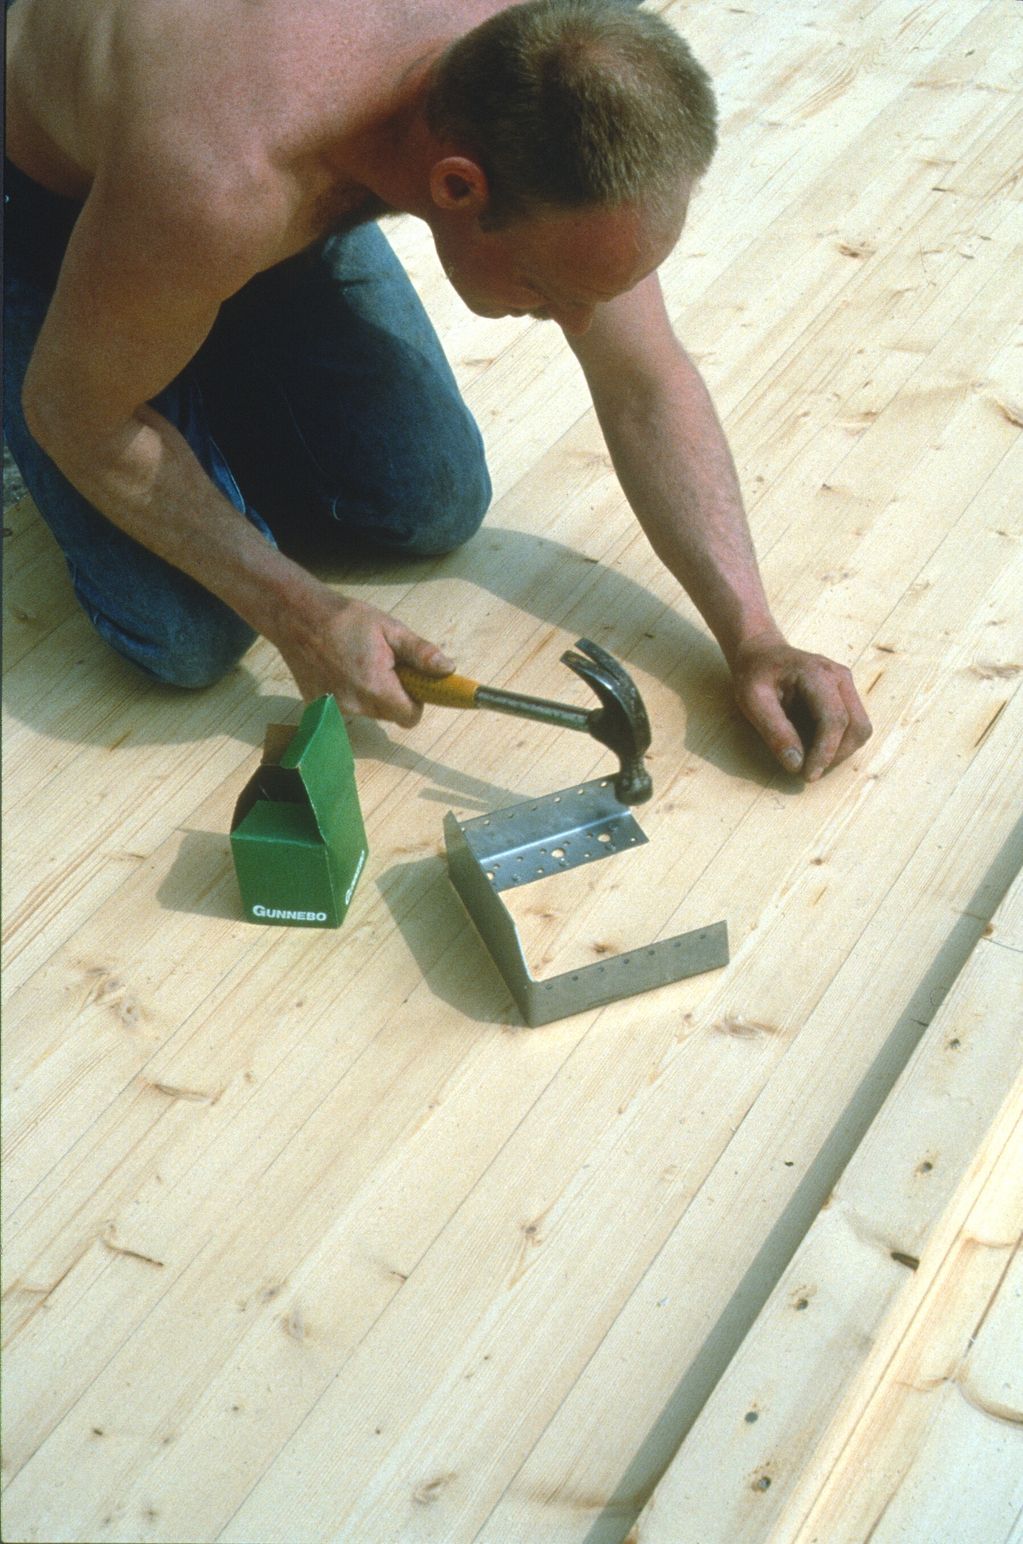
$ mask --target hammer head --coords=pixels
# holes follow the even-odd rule
[[[588,731],[595,739],[616,753],[620,762],[620,770],[614,781],[615,792],[621,803],[628,805],[644,802],[652,796],[652,781],[642,759],[652,740],[648,717],[637,688],[629,675],[613,656],[591,641],[580,638],[575,646],[580,652],[566,651],[561,660],[592,687],[603,705],[589,714]]]

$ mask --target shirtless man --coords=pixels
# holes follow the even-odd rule
[[[581,364],[623,488],[654,549],[697,604],[731,665],[739,704],[783,765],[812,781],[863,744],[871,729],[847,669],[787,645],[773,620],[759,577],[730,453],[702,380],[670,329],[655,271],[680,236],[690,192],[713,153],[713,99],[702,71],[659,19],[607,3],[589,8],[590,44],[579,48],[578,0],[538,0],[510,9],[494,0],[186,0],[8,0],[6,433],[24,478],[65,553],[76,591],[100,636],[156,678],[201,686],[225,672],[259,632],[278,647],[305,698],[332,691],[343,710],[414,724],[420,713],[393,672],[396,661],[441,674],[452,664],[395,618],[330,588],[277,546],[299,534],[410,554],[445,551],[476,530],[490,497],[480,441],[431,329],[375,222],[390,210],[426,220],[451,284],[479,315],[538,315],[561,324]],[[640,115],[657,95],[679,145],[629,156],[629,106],[595,115],[611,138],[589,152],[594,194],[579,195],[579,173],[560,167],[561,131],[533,157],[555,194],[515,180],[465,118],[483,82],[476,124],[492,120],[510,24],[570,61],[585,56],[590,80],[625,82]],[[663,68],[626,66],[621,35],[672,56]],[[789,714],[800,701],[814,725],[806,749]],[[515,126],[505,136],[510,166],[530,136]]]

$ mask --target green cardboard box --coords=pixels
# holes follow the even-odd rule
[[[231,827],[231,846],[245,913],[250,920],[267,925],[337,927],[343,922],[369,851],[356,788],[354,762],[342,715],[333,696],[324,696],[308,705],[297,728],[269,726],[262,763],[238,799]]]

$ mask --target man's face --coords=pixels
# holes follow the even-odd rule
[[[438,221],[433,228],[437,250],[449,280],[470,309],[483,316],[529,315],[558,322],[567,333],[579,336],[587,331],[597,306],[629,291],[660,264],[678,240],[685,210],[673,221],[652,222],[633,207],[611,210],[560,211],[531,217],[496,231],[483,231],[476,219],[459,216]]]

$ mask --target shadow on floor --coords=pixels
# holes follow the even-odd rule
[[[676,693],[685,713],[686,752],[734,776],[794,794],[803,785],[780,776],[768,752],[734,706],[728,670],[714,641],[627,576],[588,559],[582,576],[579,553],[547,537],[489,524],[466,546],[445,558],[398,564],[363,557],[341,565],[310,564],[321,577],[354,593],[381,583],[429,584],[439,579],[461,579],[513,605],[530,608],[539,621],[561,629],[569,618],[578,636],[590,636],[624,659],[639,658],[643,670]],[[7,707],[16,718],[55,738],[107,745],[110,718],[130,716],[134,743],[181,743],[227,733],[249,744],[259,744],[266,721],[296,719],[297,696],[266,697],[254,712],[254,680],[244,664],[217,685],[200,692],[186,692],[153,684],[99,643],[72,602],[61,620],[9,671],[5,684]],[[70,593],[61,555],[50,546],[29,569],[8,576],[6,604],[15,614],[22,603],[21,585]],[[50,707],[54,677],[81,673],[80,703],[91,697],[111,711],[55,714]],[[375,739],[352,722],[365,754],[392,763],[406,759],[398,741]],[[543,607],[521,593],[517,573],[543,571]],[[407,764],[438,778],[443,787],[459,774],[408,753]],[[558,659],[552,660],[550,696],[560,697],[567,677]],[[478,808],[494,807],[495,793],[490,784],[479,784]],[[459,662],[467,672],[487,680],[485,660]]]
[[[392,865],[380,879],[380,892],[398,930],[415,959],[423,979],[432,994],[455,1009],[459,1015],[479,1024],[498,1024],[518,1028],[523,1024],[501,975],[471,923],[448,878],[444,860],[439,855]]]
[[[444,861],[438,856],[391,865],[379,878],[378,889],[431,994],[455,1009],[459,1015],[479,1024],[521,1026],[520,1018],[500,974],[470,922],[448,878]],[[190,829],[184,832],[177,854],[156,894],[160,906],[168,911],[241,923],[245,922],[227,834]]]
[[[161,907],[169,911],[240,922],[245,921],[231,854],[229,837],[226,833],[200,830],[185,830],[174,860],[157,891],[157,899]]]

